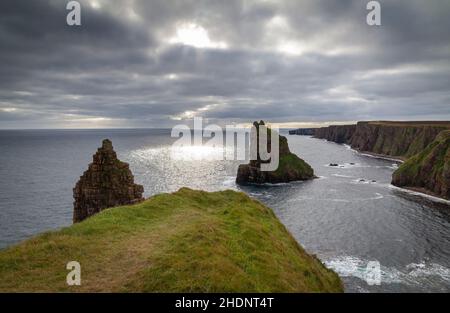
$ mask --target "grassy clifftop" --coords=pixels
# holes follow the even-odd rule
[[[342,292],[341,282],[337,275],[323,266],[321,262],[303,250],[278,220],[270,209],[242,193],[227,191],[211,193],[184,188],[175,193],[157,195],[137,205],[108,209],[82,222],[55,232],[46,233],[13,247],[0,251],[0,291],[31,291],[148,292]],[[66,264],[74,259],[81,264],[81,286],[66,286]]]
[[[401,187],[408,187],[418,189],[422,191],[427,191],[450,200],[450,130],[446,131],[442,131],[431,144],[426,147],[422,152],[410,158],[397,169],[393,176],[392,184]]]
[[[351,141],[351,145],[354,149],[406,159],[413,156],[418,153],[422,152],[436,137],[440,132],[450,128],[450,123],[440,122],[358,122],[355,133],[352,137]]]

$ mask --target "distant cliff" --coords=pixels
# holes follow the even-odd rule
[[[443,130],[450,129],[450,122],[382,122],[359,122],[355,125],[339,125],[320,128],[315,131],[315,137],[341,143],[349,144],[354,149],[364,152],[368,152],[406,159],[424,150],[436,137]]]
[[[279,164],[277,170],[273,171],[261,171],[261,163],[268,162],[262,161],[259,156],[259,146],[257,160],[250,160],[249,164],[241,164],[238,169],[236,180],[236,183],[240,184],[255,183],[253,184],[276,183],[281,183],[293,181],[306,180],[311,179],[315,177],[314,172],[310,165],[296,155],[290,152],[287,139],[285,136],[279,136]],[[270,128],[268,128],[267,142],[267,151],[271,151],[271,143]],[[259,136],[259,127],[264,125],[263,121],[259,122],[253,122],[256,128],[257,136]]]
[[[367,152],[407,160],[393,175],[392,184],[401,187],[406,187],[433,194],[449,199],[450,171],[449,158],[450,122],[395,122],[381,121],[379,122],[359,122],[355,125],[332,126],[321,128],[315,130],[315,137],[341,143],[349,144],[352,148],[362,152]]]
[[[289,134],[292,135],[301,135],[310,136],[314,135],[316,128],[298,128],[300,129],[290,130],[289,129]]]
[[[316,129],[314,135],[316,138],[325,139],[338,143],[349,143],[354,133],[355,133],[356,125],[332,125],[328,127],[320,128]]]
[[[429,192],[450,200],[450,130],[440,132],[433,142],[429,145],[421,152],[410,158],[395,171],[393,175],[392,184],[396,186],[417,189],[421,191]]]

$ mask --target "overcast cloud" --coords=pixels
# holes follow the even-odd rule
[[[254,0],[82,0],[82,26],[66,26],[66,0],[0,0],[0,128],[149,127],[169,127],[202,115],[213,123],[247,122],[258,118],[279,123],[371,120],[378,119],[399,120],[450,119],[450,0],[392,0],[380,1],[382,8],[382,25],[374,28],[366,24],[366,0]]]

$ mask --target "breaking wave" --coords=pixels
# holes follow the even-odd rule
[[[429,278],[436,278],[446,284],[450,283],[450,269],[442,265],[435,263],[430,263],[422,260],[421,262],[408,264],[402,269],[380,265],[379,271],[380,275],[380,279],[379,284],[393,284],[398,283],[405,284],[412,287],[437,287],[436,283]],[[355,256],[342,256],[333,258],[324,262],[327,267],[337,272],[342,277],[355,277],[365,281],[369,285],[371,277],[371,272],[370,263],[372,262],[380,263],[376,260],[372,261],[359,258]]]

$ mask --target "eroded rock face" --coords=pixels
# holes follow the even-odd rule
[[[445,198],[450,200],[450,121],[424,121],[408,122],[380,121],[378,122],[359,122],[355,125],[346,125],[332,126],[316,129],[315,137],[325,139],[339,143],[347,143],[355,150],[374,153],[381,155],[387,155],[406,160],[393,175],[392,184],[401,187],[406,187]]]
[[[142,186],[134,183],[134,178],[127,163],[119,161],[110,140],[106,139],[93,157],[93,161],[78,182],[73,190],[75,200],[74,205],[73,222],[77,223],[105,209],[112,207],[136,203],[144,200],[142,195],[144,190]]]
[[[424,150],[436,137],[440,132],[450,127],[450,123],[442,123],[435,125],[431,122],[358,122],[355,134],[351,137],[350,145],[355,149],[361,151],[365,151],[402,158],[408,158]]]
[[[328,127],[319,128],[315,130],[314,135],[316,138],[325,139],[338,143],[349,143],[356,129],[356,125],[332,125]]]
[[[368,152],[396,157],[406,159],[424,150],[435,138],[442,131],[450,128],[450,122],[398,122],[382,121],[380,122],[358,122],[357,125],[334,125],[327,127],[316,129],[314,135],[317,138],[326,139],[338,143],[344,143],[348,144],[354,149],[364,152]]]
[[[311,179],[315,177],[313,169],[303,160],[296,155],[290,152],[288,144],[287,138],[283,136],[279,136],[279,165],[277,170],[273,171],[261,171],[261,161],[258,154],[257,160],[252,160],[247,164],[241,164],[238,169],[236,180],[236,183],[241,184],[246,184],[251,183],[255,184],[274,183],[280,183],[294,181]],[[259,123],[254,121],[254,124],[259,136],[259,126],[264,124],[263,120]],[[268,132],[267,144],[269,152],[271,149],[271,137]]]
[[[297,135],[308,136],[312,136],[314,135],[317,128],[298,128],[300,129],[290,130],[289,133],[291,135]]]

